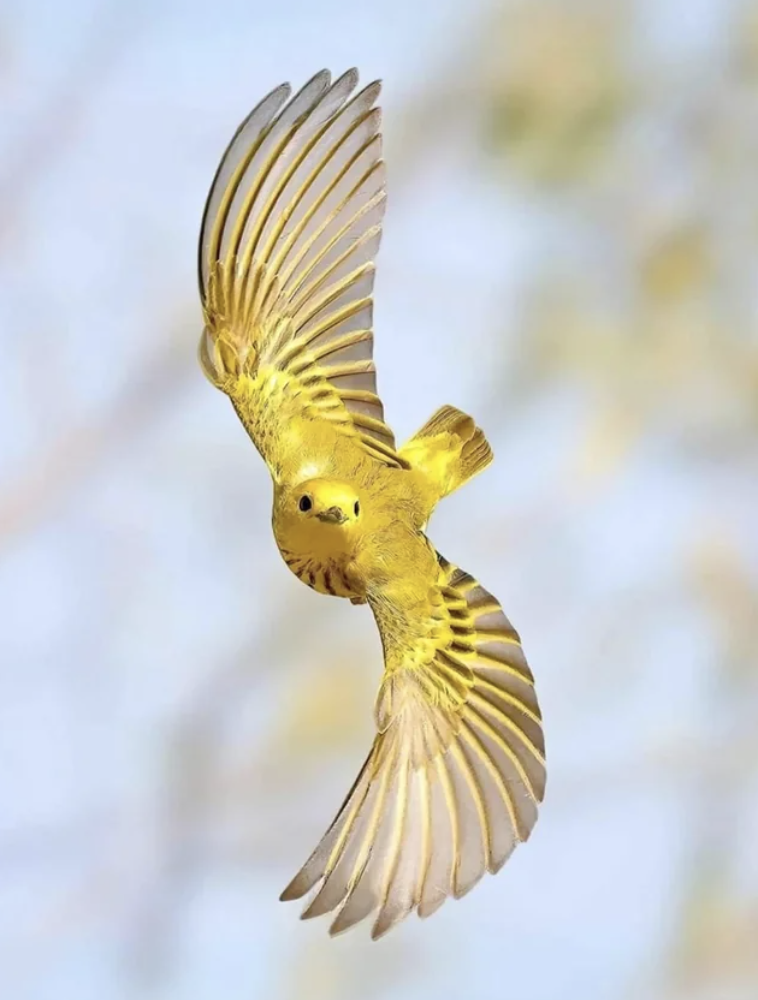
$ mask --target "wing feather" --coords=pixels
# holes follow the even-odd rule
[[[345,803],[314,853],[283,893],[282,899],[295,899],[317,890],[303,917],[337,911],[330,933],[338,933],[376,911],[372,937],[380,937],[415,908],[422,918],[431,914],[449,897],[463,897],[487,871],[497,872],[518,844],[530,836],[545,789],[545,762],[541,718],[532,678],[518,636],[495,599],[476,580],[437,555],[430,581],[429,614],[424,621],[392,593],[369,595],[385,647],[386,673],[377,702],[377,735],[371,753]]]
[[[394,435],[385,422],[373,361],[373,286],[385,205],[385,170],[381,155],[381,111],[375,104],[382,88],[378,80],[355,93],[359,75],[352,69],[332,83],[328,72],[317,73],[291,100],[289,84],[278,87],[259,104],[237,130],[219,166],[206,203],[199,243],[199,281],[206,325],[200,345],[200,363],[211,381],[230,395],[241,418],[270,465],[277,466],[275,428],[290,424],[296,408],[326,419],[337,434],[347,435],[378,462],[406,468],[407,462],[396,453]],[[266,448],[261,447],[263,421],[266,425]]]

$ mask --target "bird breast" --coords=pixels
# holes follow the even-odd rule
[[[363,595],[357,586],[356,581],[352,580],[346,563],[336,559],[325,559],[293,552],[280,546],[281,555],[289,568],[303,583],[320,593],[332,596],[348,598],[361,598]]]

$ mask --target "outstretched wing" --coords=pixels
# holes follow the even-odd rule
[[[488,871],[498,872],[518,843],[528,839],[544,794],[546,772],[541,718],[532,678],[518,636],[495,599],[476,580],[438,555],[426,603],[430,609],[422,619],[400,595],[385,591],[370,598],[384,642],[386,671],[375,710],[379,734],[352,790],[317,849],[282,895],[282,899],[297,899],[319,884],[304,918],[338,910],[329,932],[341,932],[378,909],[371,937],[379,937],[414,909],[423,917],[433,913],[449,895],[461,897]]]
[[[381,153],[379,81],[353,95],[359,75],[352,69],[331,85],[329,72],[318,73],[292,100],[288,83],[272,91],[239,127],[218,168],[205,209],[199,243],[199,282],[206,326],[200,344],[200,362],[209,379],[228,394],[266,460],[276,465],[277,432],[302,414],[309,421],[323,419],[383,463],[402,466],[376,390],[372,325],[374,259],[379,247],[385,203],[385,173]]]

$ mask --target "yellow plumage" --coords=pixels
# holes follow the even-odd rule
[[[544,742],[533,681],[517,635],[497,602],[478,582],[439,555],[423,532],[437,503],[491,462],[490,446],[472,418],[449,406],[443,407],[399,450],[377,394],[373,360],[372,291],[385,199],[377,82],[356,93],[357,74],[353,69],[331,84],[329,73],[319,73],[291,100],[288,84],[269,93],[241,125],[221,161],[208,198],[200,235],[199,276],[205,323],[199,358],[207,378],[227,395],[271,472],[274,486],[273,530],[284,561],[301,580],[319,592],[370,604],[382,638],[386,670],[376,703],[377,738],[354,786],[328,832],[281,897],[293,900],[317,888],[304,916],[336,911],[332,934],[375,912],[373,935],[378,937],[414,909],[425,917],[450,895],[461,896],[488,870],[495,872],[533,827],[545,785]]]

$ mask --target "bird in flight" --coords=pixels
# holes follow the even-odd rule
[[[228,397],[274,480],[272,529],[284,562],[301,581],[320,593],[369,604],[380,633],[385,669],[375,706],[376,735],[369,754],[333,823],[280,898],[291,901],[314,891],[303,917],[334,913],[329,933],[335,934],[374,914],[372,937],[380,937],[413,910],[425,918],[450,897],[464,896],[486,871],[496,873],[533,828],[545,786],[544,740],[534,684],[519,638],[497,601],[474,577],[439,554],[425,532],[437,503],[486,467],[493,460],[490,445],[471,417],[446,404],[404,446],[398,447],[378,396],[373,355],[373,282],[385,206],[385,166],[381,156],[380,82],[358,89],[358,73],[352,69],[333,82],[327,70],[317,74],[293,97],[288,83],[275,88],[241,123],[221,160],[205,206],[199,242],[199,279],[204,321],[198,359],[207,378]]]

